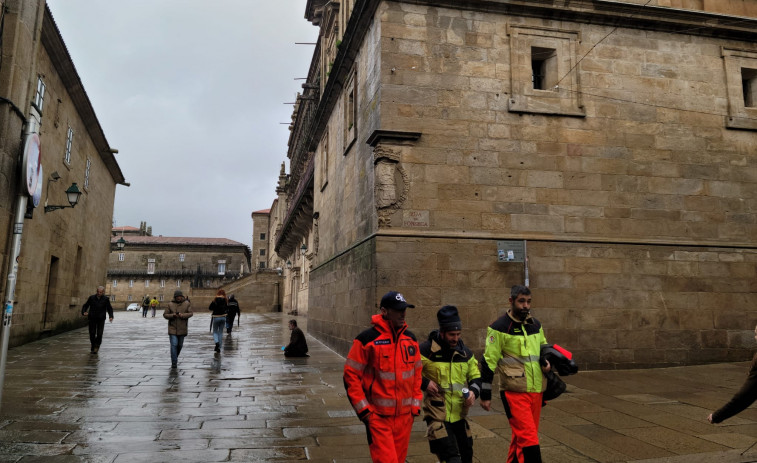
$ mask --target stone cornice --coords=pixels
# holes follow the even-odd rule
[[[41,41],[62,81],[76,109],[82,120],[97,151],[109,172],[115,183],[125,185],[125,178],[113,154],[90,101],[57,26],[47,5],[46,4],[41,33]]]

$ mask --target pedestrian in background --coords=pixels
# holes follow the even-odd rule
[[[98,353],[102,339],[107,312],[111,324],[113,320],[113,310],[108,297],[104,295],[104,286],[98,286],[96,290],[96,294],[90,296],[82,307],[82,316],[88,316],[90,343],[91,341],[91,353],[94,354]]]
[[[210,303],[209,308],[211,312],[211,329],[215,343],[215,352],[220,352],[220,348],[228,307],[228,302],[226,294],[223,289],[219,289],[216,294],[214,300]]]
[[[168,331],[170,342],[171,368],[177,368],[178,357],[182,349],[185,336],[188,334],[188,319],[193,316],[189,299],[184,297],[182,291],[175,290],[173,300],[169,302],[168,306],[164,311],[163,317],[168,320]]]
[[[301,329],[297,327],[297,322],[295,319],[291,319],[288,324],[288,326],[291,332],[289,344],[283,348],[285,357],[307,357],[308,348],[305,336]]]
[[[145,295],[145,296],[142,302],[142,314],[143,318],[147,318],[147,313],[150,307],[150,305],[151,299],[149,295]]]
[[[421,380],[422,363],[416,338],[407,328],[405,321],[406,308],[413,308],[399,292],[391,291],[381,298],[380,313],[372,316],[372,327],[360,333],[353,342],[344,367],[344,382],[348,397],[358,417],[365,425],[372,461],[382,463],[405,463],[414,417],[419,415],[422,401]]]
[[[739,391],[733,396],[729,402],[716,411],[710,414],[707,419],[710,423],[717,424],[739,413],[748,407],[757,400],[757,352],[753,358],[752,362],[745,381]],[[755,340],[757,340],[757,327],[755,327]]]
[[[156,316],[156,311],[159,304],[159,303],[156,297],[153,297],[150,302],[151,313],[153,318]]]
[[[228,334],[231,334],[233,328],[234,320],[237,315],[239,316],[238,321],[238,325],[241,318],[241,313],[240,308],[238,302],[233,294],[229,297],[228,304],[228,310],[226,318],[226,330]]]
[[[444,306],[437,313],[439,329],[431,332],[427,340],[419,345],[423,366],[422,390],[426,391],[423,404],[424,420],[427,425],[427,436],[431,452],[442,462],[455,463],[472,463],[473,453],[473,439],[466,417],[470,408],[479,396],[481,389],[481,379],[477,361],[471,350],[464,345],[461,336],[462,323],[457,308],[453,306]]]
[[[529,287],[516,285],[511,288],[509,301],[511,306],[507,313],[496,320],[488,327],[483,360],[481,367],[482,379],[481,407],[489,412],[491,404],[491,386],[495,370],[499,377],[500,383],[500,395],[512,432],[511,443],[506,461],[518,463],[542,463],[538,434],[543,397],[542,393],[546,386],[545,373],[550,371],[551,367],[548,360],[544,366],[540,365],[541,345],[547,343],[541,323],[530,315],[532,297]]]

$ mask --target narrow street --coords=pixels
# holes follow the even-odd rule
[[[311,357],[304,359],[284,359],[280,347],[289,341],[286,314],[243,314],[241,325],[225,338],[221,354],[214,354],[208,315],[202,312],[190,320],[190,330],[176,370],[171,370],[166,325],[159,312],[156,318],[142,318],[140,312],[118,312],[113,324],[106,324],[103,346],[98,355],[90,355],[86,328],[10,349],[0,421],[0,462],[165,462],[267,461],[370,462],[364,429],[355,416],[344,394],[342,379],[343,358],[308,336]],[[650,370],[583,372],[567,379],[569,391],[543,409],[541,430],[544,461],[551,463],[626,462],[662,463],[757,462],[757,447],[744,452],[757,440],[757,410],[751,409],[717,427],[705,421],[708,412],[726,402],[744,380],[747,363]],[[486,413],[476,405],[472,412],[475,462],[501,462],[505,457],[510,431],[500,405],[494,400],[495,412]],[[437,460],[429,454],[422,421],[416,419],[408,460],[412,463],[431,463]],[[297,321],[307,334],[307,320],[300,317]]]

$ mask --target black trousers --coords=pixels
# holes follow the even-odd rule
[[[434,454],[444,463],[471,463],[473,454],[473,439],[469,435],[469,426],[465,418],[453,423],[444,422],[447,434],[445,437],[429,441],[430,450]]]
[[[106,320],[105,318],[101,319],[93,319],[89,318],[89,331],[90,341],[93,348],[101,345],[105,322]]]

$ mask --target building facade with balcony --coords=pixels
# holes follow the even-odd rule
[[[481,351],[487,325],[506,310],[509,286],[527,283],[534,292],[534,314],[544,323],[549,340],[569,346],[583,366],[603,368],[665,365],[747,359],[752,355],[751,328],[757,321],[757,44],[755,1],[581,1],[308,0],[304,16],[321,31],[294,113],[288,147],[289,171],[280,182],[273,250],[283,262],[292,262],[284,284],[306,293],[309,331],[343,354],[377,309],[382,293],[399,289],[417,307],[408,313],[408,324],[420,334],[434,327],[437,308],[448,303],[460,307],[467,343]]]
[[[106,294],[110,296],[114,308],[121,309],[133,302],[140,303],[146,295],[155,297],[162,302],[169,302],[177,288],[190,298],[197,290],[208,289],[215,289],[235,281],[250,273],[250,250],[248,246],[232,240],[221,238],[174,237],[120,234],[120,229],[115,229],[111,241],[111,251],[107,275]],[[123,249],[118,249],[117,243],[122,238],[125,242]]]

